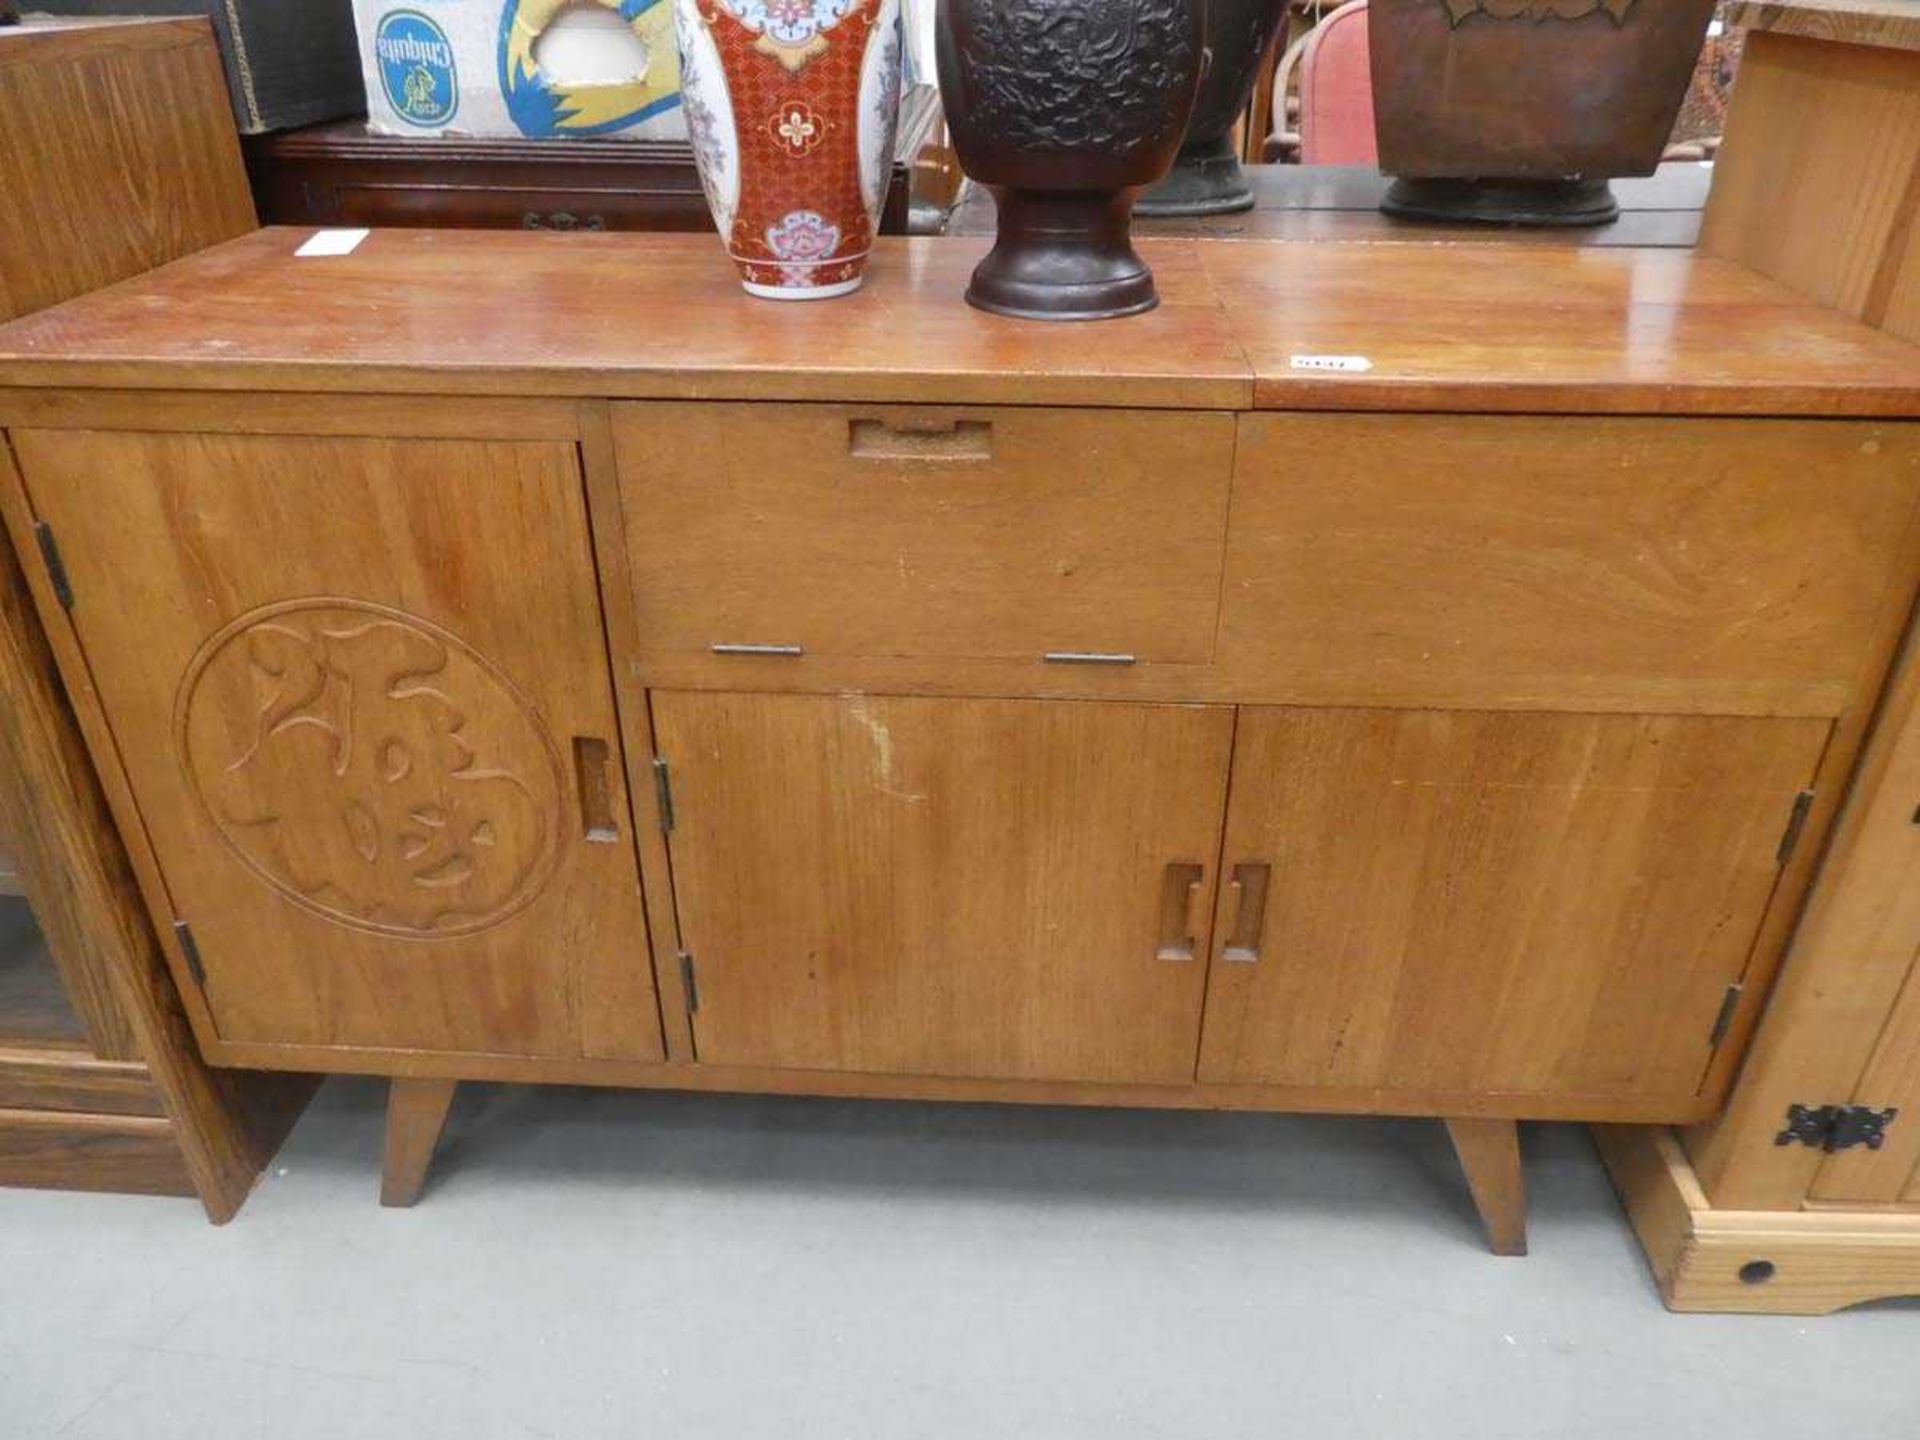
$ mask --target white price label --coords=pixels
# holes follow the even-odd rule
[[[1363,373],[1373,369],[1372,361],[1365,356],[1347,355],[1319,355],[1297,354],[1290,357],[1291,368],[1297,370]]]
[[[318,230],[294,252],[296,257],[305,258],[336,257],[351,254],[370,233],[368,228],[339,228]]]

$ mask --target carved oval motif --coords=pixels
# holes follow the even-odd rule
[[[176,747],[198,802],[225,841],[256,876],[302,908],[357,929],[406,938],[448,938],[492,928],[530,902],[550,878],[558,857],[564,780],[558,752],[532,704],[505,675],[455,635],[421,618],[365,602],[321,596],[276,603],[239,617],[205,642],[187,670],[175,706]]]

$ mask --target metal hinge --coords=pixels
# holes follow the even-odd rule
[[[53,591],[63,609],[70,611],[74,608],[74,598],[70,582],[57,541],[48,522],[40,521],[35,524],[34,533],[45,564]]]
[[[652,761],[657,792],[659,823],[662,831],[668,833],[673,831],[675,822],[669,763],[666,759],[657,757]]]
[[[184,921],[176,921],[173,926],[177,942],[196,984],[204,989],[206,982],[206,971],[194,935],[188,923]]]
[[[679,951],[679,958],[683,987],[687,1009],[690,1014],[699,1011],[699,997],[695,971],[694,957],[689,951]]]
[[[1776,1136],[1776,1146],[1785,1146],[1798,1143],[1830,1153],[1862,1146],[1878,1152],[1884,1144],[1885,1132],[1899,1114],[1897,1106],[1879,1110],[1864,1106],[1815,1106],[1791,1104],[1787,1114],[1787,1127]]]
[[[1728,985],[1710,1033],[1710,1048],[1716,1048],[1722,1043],[1730,1029],[1743,993],[1743,983],[1735,982]]]
[[[1814,797],[1814,792],[1810,789],[1800,791],[1795,798],[1788,822],[1776,853],[1776,864],[1784,867],[1791,859],[1805,825]]]

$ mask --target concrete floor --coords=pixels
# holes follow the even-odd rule
[[[1528,1132],[1535,1255],[1505,1262],[1484,1254],[1442,1131],[1436,1123],[955,1107],[468,1087],[456,1111],[435,1184],[415,1212],[382,1212],[375,1205],[382,1090],[366,1082],[333,1082],[235,1224],[215,1231],[189,1202],[0,1192],[0,1440],[361,1440],[695,1437],[723,1440],[1133,1440],[1586,1440],[1586,1436],[1909,1440],[1920,1432],[1920,1303],[1894,1302],[1822,1320],[1669,1316],[1661,1307],[1583,1130],[1548,1126]]]

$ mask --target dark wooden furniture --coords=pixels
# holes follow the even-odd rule
[[[0,827],[16,871],[8,887],[28,897],[46,944],[16,933],[22,917],[9,915],[0,991],[0,1183],[198,1194],[216,1221],[235,1211],[312,1087],[299,1079],[210,1072],[199,1060],[172,985],[11,548],[0,552]],[[254,223],[211,32],[204,20],[95,22],[31,20],[0,34],[0,220],[0,316],[26,313],[252,230]]]
[[[566,139],[486,140],[451,137],[390,137],[368,134],[362,121],[349,120],[247,140],[247,162],[262,220],[269,224],[585,230],[711,231],[712,223],[689,145],[683,141]],[[907,234],[916,164],[923,151],[938,145],[941,121],[937,87],[919,86],[904,95],[895,164],[882,222],[883,234]]]
[[[15,461],[0,498],[17,543],[50,535],[71,608],[44,564],[28,575],[205,1055],[218,1066],[376,1073],[397,1079],[387,1195],[412,1199],[451,1079],[484,1079],[1034,1102],[1385,1112],[1447,1116],[1498,1245],[1520,1246],[1516,1117],[1697,1122],[1725,1095],[1906,622],[1920,575],[1920,353],[1730,263],[1653,250],[1346,244],[1147,242],[1166,304],[1100,330],[1006,322],[958,303],[981,241],[884,241],[864,292],[823,306],[775,307],[742,296],[711,237],[378,230],[348,257],[296,259],[301,231],[267,230],[0,332],[0,415]]]
[[[1244,167],[1257,201],[1254,210],[1227,215],[1194,217],[1135,217],[1136,232],[1142,235],[1301,241],[1356,240],[1487,243],[1492,239],[1512,245],[1690,248],[1697,238],[1711,180],[1711,168],[1690,161],[1664,164],[1654,177],[1615,180],[1613,190],[1622,208],[1621,219],[1610,225],[1588,230],[1504,230],[1492,237],[1484,226],[1442,226],[1401,220],[1380,213],[1379,205],[1391,181],[1373,167],[1264,164]],[[970,187],[951,217],[948,234],[992,234],[996,222],[992,197],[979,187]]]

